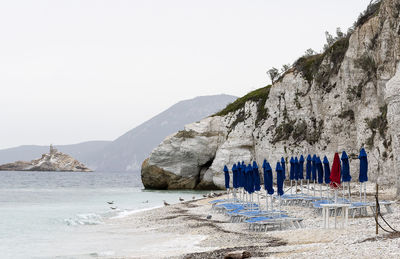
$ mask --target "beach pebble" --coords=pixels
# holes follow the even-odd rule
[[[224,255],[224,259],[238,259],[249,258],[251,257],[251,253],[247,251],[232,251],[234,252],[230,252]]]

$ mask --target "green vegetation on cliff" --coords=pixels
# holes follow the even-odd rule
[[[261,88],[255,90],[251,92],[229,104],[222,110],[212,116],[224,116],[232,112],[236,112],[240,109],[244,108],[246,102],[249,101],[253,101],[258,103],[258,112],[262,114],[266,113],[265,112],[264,109],[265,103],[268,98],[271,86],[272,85],[268,85],[268,86]]]

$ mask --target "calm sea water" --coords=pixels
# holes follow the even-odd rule
[[[87,173],[55,172],[14,172],[0,171],[0,258],[72,258],[85,256],[96,257],[104,253],[109,256],[121,254],[119,250],[125,247],[124,240],[130,241],[119,232],[107,233],[105,224],[112,222],[112,218],[124,217],[138,211],[163,205],[163,200],[172,203],[177,203],[179,197],[190,200],[194,196],[200,198],[204,192],[186,191],[144,191],[137,173],[103,173],[99,172]],[[113,201],[114,205],[109,205],[107,201]],[[110,206],[118,207],[114,211]]]

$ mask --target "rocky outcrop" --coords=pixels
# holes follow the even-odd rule
[[[51,146],[49,154],[43,154],[41,158],[36,160],[33,160],[29,162],[23,161],[18,161],[14,163],[10,163],[2,165],[0,165],[0,170],[5,171],[60,171],[87,172],[91,172],[91,169],[88,168],[83,164],[66,154],[59,152]]]
[[[167,138],[151,154],[147,162],[142,168],[142,178],[157,174],[157,170],[165,170],[179,178],[191,178],[193,187],[206,186],[223,188],[222,168],[226,164],[230,166],[234,163],[243,160],[247,163],[254,160],[261,164],[264,158],[274,163],[282,156],[286,157],[303,154],[318,154],[333,159],[334,152],[345,150],[349,155],[352,175],[354,180],[358,179],[358,153],[361,147],[365,147],[368,153],[369,165],[369,180],[374,181],[378,180],[380,184],[393,185],[399,182],[400,171],[399,150],[399,87],[393,83],[396,78],[387,83],[396,73],[396,65],[400,59],[400,0],[384,0],[378,7],[360,20],[351,35],[340,39],[321,54],[302,57],[273,85],[255,91],[243,97],[215,116],[186,126],[185,130]],[[144,187],[152,187],[154,183],[146,182]],[[174,185],[174,188],[187,188],[183,186]],[[187,134],[194,137],[181,138]],[[219,134],[207,136],[213,133]]]

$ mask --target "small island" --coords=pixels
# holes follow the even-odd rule
[[[29,162],[27,161],[17,161],[13,163],[9,163],[0,165],[0,171],[57,171],[80,172],[91,172],[93,171],[72,157],[59,151],[50,144],[50,149],[49,153],[43,154],[41,158]]]

